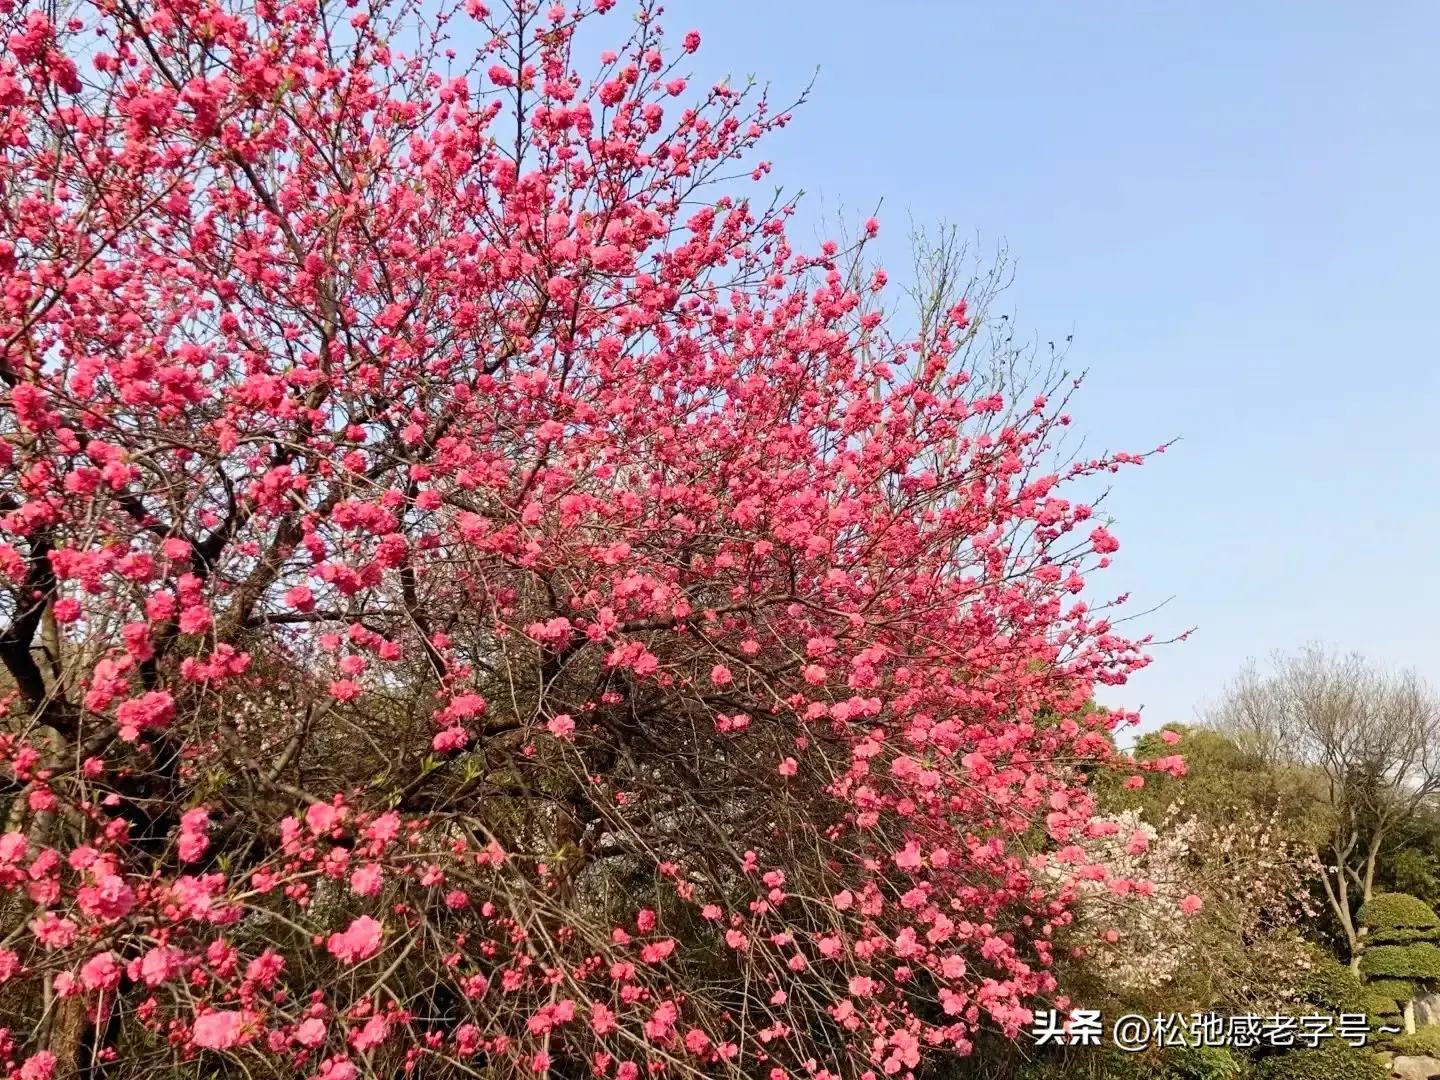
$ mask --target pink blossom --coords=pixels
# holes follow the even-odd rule
[[[486,701],[482,696],[475,694],[462,694],[453,698],[445,711],[447,715],[457,719],[469,719],[481,714],[486,710]]]
[[[174,717],[174,699],[167,691],[150,691],[138,698],[125,701],[117,708],[116,715],[120,736],[124,741],[135,742],[146,728],[162,728],[168,726]]]
[[[155,946],[148,950],[139,961],[131,961],[131,978],[140,981],[151,987],[159,986],[173,977],[178,972],[180,955],[177,950],[164,946]]]
[[[916,841],[911,840],[906,843],[903,849],[893,856],[896,866],[902,869],[912,870],[922,867],[922,858],[919,846]]]
[[[360,684],[350,679],[340,679],[330,682],[329,689],[330,695],[342,702],[347,702],[359,697],[363,690]]]
[[[124,971],[113,952],[106,952],[95,955],[82,966],[80,973],[81,982],[87,990],[96,991],[112,991],[118,986]]]
[[[109,921],[115,921],[130,913],[135,905],[135,894],[122,878],[113,874],[101,875],[95,885],[82,887],[78,892],[77,899],[80,907],[89,917]]]
[[[183,875],[174,881],[169,890],[169,897],[179,911],[190,917],[210,916],[214,905],[214,892],[222,886],[223,878],[218,875],[209,875],[202,877]]]
[[[322,1020],[312,1017],[302,1022],[295,1030],[294,1037],[297,1042],[305,1047],[314,1048],[323,1044],[328,1036],[326,1025]]]
[[[362,1028],[351,1036],[351,1044],[358,1051],[363,1052],[383,1043],[388,1035],[389,1025],[385,1017],[377,1014],[371,1017]]]
[[[198,807],[187,811],[181,816],[181,829],[185,831],[205,833],[210,826],[209,811],[202,807]]]
[[[370,863],[356,869],[350,876],[350,887],[357,895],[366,896],[373,896],[379,893],[382,884],[383,874],[380,864]]]
[[[209,1049],[220,1050],[233,1048],[240,1043],[242,1037],[244,1018],[242,1013],[235,1011],[210,1012],[197,1018],[193,1026],[192,1041],[198,1046]]]
[[[286,966],[285,957],[268,948],[246,966],[246,979],[268,989],[272,987]]]
[[[49,948],[63,948],[69,946],[75,939],[79,928],[70,919],[58,917],[53,913],[47,913],[41,917],[31,922],[30,928],[35,937]]]
[[[644,1026],[646,1036],[652,1040],[661,1040],[668,1036],[673,1028],[679,1016],[678,1009],[674,1002],[667,1000],[660,1003],[654,1010]]]
[[[463,749],[468,744],[470,737],[465,728],[458,726],[451,726],[437,733],[432,740],[432,748],[438,753],[452,753]]]
[[[474,1054],[479,1047],[481,1035],[478,1028],[473,1025],[466,1023],[457,1028],[454,1033],[454,1040],[456,1048],[462,1055],[469,1056]]]
[[[315,605],[313,592],[308,587],[301,585],[289,589],[285,594],[285,601],[287,605],[303,612],[313,611]]]
[[[548,730],[557,738],[570,739],[575,729],[575,722],[569,714],[562,713],[554,716],[547,723]]]
[[[24,857],[29,845],[25,833],[18,831],[11,831],[0,836],[0,863],[11,864]]]
[[[189,810],[181,817],[181,829],[177,844],[177,852],[182,862],[195,862],[202,858],[209,845],[207,834],[210,824],[208,811],[202,807]]]
[[[613,1011],[603,1003],[597,1002],[591,1006],[591,1026],[596,1035],[604,1036],[614,1032],[617,1028]]]
[[[1090,534],[1093,550],[1101,554],[1109,554],[1119,549],[1119,542],[1102,526],[1094,529]]]
[[[392,811],[377,817],[366,831],[367,838],[380,844],[386,844],[392,841],[399,835],[400,827],[400,816]]]
[[[354,1080],[359,1074],[353,1063],[343,1055],[336,1055],[322,1062],[320,1070],[310,1080]]]
[[[212,621],[210,612],[207,608],[200,606],[187,607],[182,611],[179,622],[180,632],[185,634],[202,633],[210,627]]]
[[[712,1044],[709,1035],[700,1028],[691,1028],[685,1035],[683,1041],[686,1048],[690,1053],[698,1056],[703,1055],[709,1050]]]
[[[305,821],[310,830],[317,835],[326,834],[335,828],[340,818],[340,813],[335,807],[327,803],[313,803],[307,809],[305,815]]]
[[[866,997],[873,993],[876,985],[872,978],[865,976],[852,976],[849,981],[848,986],[849,992],[852,996],[861,998]]]
[[[195,862],[202,858],[209,845],[209,840],[204,834],[193,832],[181,832],[177,842],[177,853],[182,862]]]
[[[330,935],[327,947],[330,953],[345,964],[354,964],[369,958],[379,951],[382,939],[382,926],[378,921],[367,916],[360,916],[352,921],[344,932]]]

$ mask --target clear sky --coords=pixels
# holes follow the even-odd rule
[[[1074,333],[1071,365],[1091,372],[1074,413],[1094,446],[1139,450],[1181,436],[1171,452],[1119,477],[1109,505],[1122,546],[1109,580],[1137,608],[1174,598],[1144,624],[1160,636],[1197,626],[1190,640],[1158,650],[1154,665],[1102,701],[1143,708],[1148,726],[1190,719],[1246,659],[1318,639],[1389,665],[1414,667],[1440,688],[1440,506],[1437,502],[1440,366],[1440,2],[1210,2],[1204,3],[917,0],[670,0],[664,21],[674,37],[693,27],[705,37],[696,74],[757,74],[784,98],[818,74],[813,98],[767,150],[780,184],[806,190],[810,212],[840,204],[867,213],[881,198],[886,254],[900,268],[907,224],[950,220],[991,246],[1004,241],[1019,266],[1007,306],[1041,341]]]

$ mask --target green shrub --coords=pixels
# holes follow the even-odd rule
[[[1176,1048],[1154,1049],[1141,1053],[1130,1053],[1108,1048],[1077,1051],[1072,1048],[1059,1057],[1031,1062],[1019,1070],[1017,1080],[1240,1080],[1245,1071],[1245,1062],[1226,1048]],[[972,1075],[964,1070],[948,1075],[958,1077]]]
[[[1054,1056],[1047,1055],[1019,1066],[1014,1074],[1009,1074],[999,1060],[990,1063],[996,1070],[985,1075],[1014,1076],[1016,1080],[1149,1080],[1140,1061],[1131,1060],[1139,1055],[1128,1055],[1108,1048],[1069,1048]],[[975,1064],[971,1059],[955,1059],[935,1071],[936,1080],[958,1080],[971,1074],[965,1070]]]
[[[1363,1010],[1369,1019],[1372,1029],[1384,1026],[1393,1026],[1393,1022],[1401,1015],[1401,1009],[1396,1000],[1384,995],[1367,993]]]
[[[1367,991],[1373,995],[1379,995],[1395,1002],[1402,1003],[1411,999],[1415,993],[1415,984],[1407,980],[1387,978],[1377,978],[1366,984]]]
[[[1216,1047],[1197,1047],[1185,1049],[1168,1049],[1157,1055],[1155,1080],[1236,1080],[1243,1072],[1242,1062],[1228,1049]]]
[[[1332,1046],[1316,1050],[1306,1050],[1265,1058],[1258,1062],[1252,1075],[1253,1080],[1387,1080],[1389,1071],[1380,1065],[1373,1051],[1342,1046]]]
[[[1391,875],[1399,890],[1431,901],[1440,893],[1440,877],[1435,876],[1437,867],[1435,856],[1428,852],[1411,847],[1404,847],[1391,854]]]
[[[1408,944],[1420,941],[1434,941],[1440,938],[1440,930],[1434,929],[1390,929],[1377,931],[1367,936],[1367,942],[1371,944]]]
[[[1395,1015],[1401,1011],[1400,1003],[1403,999],[1391,996],[1388,991],[1371,991],[1367,986],[1362,1001],[1363,1011],[1383,1015]]]
[[[1424,902],[1407,893],[1377,893],[1361,907],[1358,913],[1359,924],[1377,930],[1391,930],[1401,928],[1419,928],[1424,929],[1440,927],[1440,917]]]
[[[1395,1000],[1383,995],[1367,995],[1365,1006],[1363,1010],[1367,1016],[1369,1024],[1373,1031],[1383,1027],[1395,1027],[1400,1023],[1401,1009]]]
[[[1328,952],[1316,949],[1312,957],[1312,965],[1301,985],[1300,993],[1304,1002],[1318,1006],[1331,1014],[1366,1011],[1367,997],[1364,986],[1353,972]]]
[[[1414,1035],[1395,1036],[1387,1041],[1386,1048],[1400,1055],[1440,1057],[1440,1027],[1427,1027],[1419,1029]]]
[[[1409,945],[1379,945],[1366,950],[1361,956],[1360,971],[1367,976],[1382,976],[1405,979],[1440,979],[1440,947],[1428,942],[1419,942]]]

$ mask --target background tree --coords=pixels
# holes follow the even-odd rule
[[[1416,896],[1433,907],[1440,899],[1440,821],[1432,807],[1427,807],[1401,838],[1399,843],[1389,848],[1382,856],[1377,871],[1377,878],[1393,891],[1409,893]]]
[[[1127,1010],[1272,1012],[1295,1004],[1314,964],[1313,929],[1323,904],[1313,884],[1319,870],[1311,850],[1317,827],[1309,806],[1285,773],[1272,769],[1218,732],[1171,725],[1139,737],[1134,748],[1136,774],[1108,773],[1099,778],[1099,805],[1108,820],[1125,823],[1109,843],[1145,868],[1127,876],[1148,882],[1148,897],[1132,911],[1110,901],[1112,922],[1093,928],[1097,941],[1084,941],[1088,974],[1101,976],[1099,992],[1117,993],[1134,978],[1116,979],[1105,970],[1108,951],[1125,957],[1120,973],[1133,972],[1154,987],[1153,992],[1120,996],[1119,1006]],[[1151,908],[1160,897],[1168,898],[1169,934],[1126,934],[1124,925]],[[1183,770],[1166,771],[1178,753],[1183,753]],[[1200,903],[1185,915],[1180,906],[1187,896]],[[1111,930],[1121,932],[1118,942],[1105,940]]]
[[[1355,911],[1374,895],[1377,869],[1388,845],[1419,820],[1440,787],[1440,706],[1412,672],[1389,676],[1375,670],[1356,654],[1337,658],[1314,644],[1292,657],[1276,655],[1272,673],[1263,675],[1250,665],[1230,686],[1210,719],[1246,750],[1278,765],[1298,768],[1314,778],[1316,794],[1329,813],[1329,829],[1322,856],[1327,872],[1321,877],[1326,899],[1349,947],[1353,966],[1359,964],[1364,928]]]

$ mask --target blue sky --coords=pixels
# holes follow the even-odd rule
[[[1019,266],[1007,309],[1042,340],[1075,334],[1070,363],[1091,373],[1074,413],[1094,446],[1141,450],[1180,436],[1169,453],[1119,478],[1108,504],[1122,545],[1109,584],[1137,609],[1174,598],[1143,624],[1161,637],[1195,625],[1192,639],[1157,650],[1154,665],[1102,701],[1144,708],[1148,726],[1192,717],[1246,659],[1316,639],[1440,681],[1440,505],[1436,504],[1440,321],[1440,3],[1348,3],[958,2],[823,0],[671,0],[664,20],[674,38],[693,26],[705,37],[696,74],[757,74],[782,97],[801,89],[819,67],[813,98],[767,149],[778,183],[807,191],[807,215],[840,204],[866,213],[883,198],[884,253],[901,268],[907,224],[950,220],[991,247],[1003,241]]]

